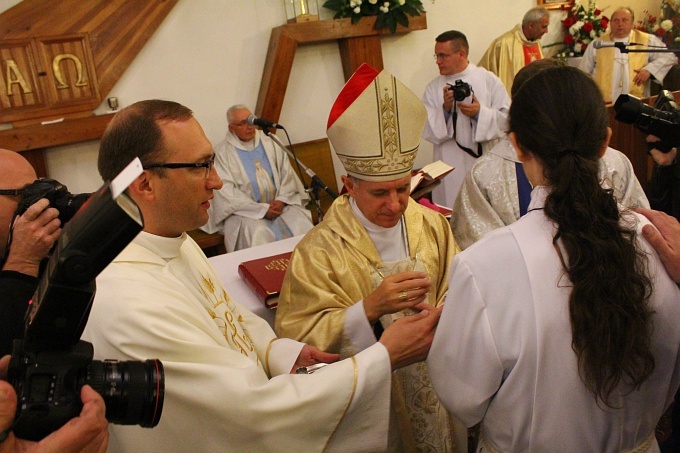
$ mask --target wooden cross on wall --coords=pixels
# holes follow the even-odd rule
[[[298,45],[338,40],[345,80],[347,81],[361,64],[366,63],[378,70],[383,70],[382,52],[379,35],[388,34],[389,30],[374,30],[376,16],[363,17],[357,24],[351,24],[351,18],[287,24],[274,28],[271,34],[268,51],[255,111],[256,115],[278,123],[296,51]],[[396,33],[403,33],[427,28],[426,14],[410,17],[409,27],[398,26]]]

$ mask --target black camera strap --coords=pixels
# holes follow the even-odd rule
[[[454,100],[452,112],[453,130],[453,138],[459,148],[473,157],[476,158],[482,157],[483,152],[481,143],[477,143],[477,154],[471,149],[464,146],[457,141],[456,136],[456,127],[458,114],[456,108],[458,102]]]
[[[0,432],[0,444],[2,444],[9,436],[12,432],[14,427],[14,422],[5,430]]]

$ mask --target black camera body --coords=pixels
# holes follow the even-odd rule
[[[106,419],[112,423],[129,425],[137,424],[143,427],[154,427],[159,422],[162,410],[164,387],[162,363],[158,360],[134,361],[92,361],[94,351],[91,343],[80,341],[66,350],[52,349],[37,352],[25,347],[23,340],[16,340],[10,364],[10,380],[15,388],[19,402],[13,430],[16,436],[23,439],[38,441],[64,425],[67,421],[79,415],[82,409],[80,390],[84,384],[89,385],[103,397],[106,407]]]
[[[630,95],[623,94],[618,97],[614,106],[616,112],[615,119],[628,124],[632,124],[641,131],[658,137],[661,141],[649,144],[663,152],[668,152],[674,147],[680,146],[680,107],[676,104],[672,92],[662,89],[653,107],[645,104],[639,99]]]
[[[46,178],[40,178],[24,189],[22,193],[22,198],[19,203],[15,215],[21,215],[34,203],[43,198],[47,198],[50,202],[50,206],[56,208],[59,212],[59,217],[62,226],[71,219],[84,203],[89,198],[91,194],[87,193],[75,195],[71,194],[64,185],[55,180]]]
[[[160,360],[132,361],[95,361],[92,344],[79,340],[88,319],[95,292],[95,278],[142,229],[143,219],[137,206],[124,192],[114,198],[109,185],[105,185],[86,201],[81,210],[65,226],[43,273],[26,318],[25,334],[23,340],[15,340],[7,378],[16,390],[18,401],[13,431],[17,437],[30,440],[40,440],[81,412],[80,390],[86,383],[101,394],[106,404],[106,417],[110,422],[120,424],[138,424],[144,427],[155,427],[160,420],[164,397],[164,370]],[[51,193],[58,192],[57,200],[63,200],[65,188],[55,188]],[[39,198],[44,197],[46,192],[40,192]]]
[[[463,100],[471,95],[472,89],[470,85],[460,79],[456,79],[454,84],[447,83],[450,91],[453,91],[454,99],[459,102],[463,101]]]

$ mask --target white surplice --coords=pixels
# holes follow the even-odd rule
[[[552,243],[555,228],[542,209],[547,190],[544,186],[533,190],[529,213],[508,227],[498,229],[454,258],[448,295],[427,362],[432,383],[442,403],[469,427],[481,422],[481,436],[497,451],[528,452],[623,452],[650,440],[648,451],[659,451],[653,436],[656,424],[673,399],[680,382],[680,290],[666,273],[653,249],[640,237],[640,247],[649,255],[649,268],[654,290],[650,302],[655,312],[651,345],[656,361],[654,373],[639,389],[621,397],[617,391],[612,402],[623,409],[601,408],[578,375],[576,356],[571,347],[571,333],[568,303],[571,286]],[[645,220],[636,214],[630,214],[638,220],[638,232]]]
[[[377,343],[352,358],[329,366],[311,375],[289,375],[303,344],[287,339],[277,339],[268,323],[229,298],[199,247],[185,234],[178,238],[164,238],[143,232],[97,277],[97,293],[83,338],[93,343],[97,359],[143,360],[158,357],[165,367],[165,401],[160,423],[153,429],[110,424],[111,439],[109,451],[200,452],[309,451],[383,451],[387,446],[391,374],[389,355],[381,343]]]
[[[470,118],[464,115],[458,110],[456,129],[456,140],[463,146],[477,152],[480,143],[484,152],[488,151],[497,139],[504,136],[510,104],[510,98],[504,86],[498,77],[485,69],[470,63],[464,71],[457,74],[437,77],[427,85],[422,100],[427,110],[428,118],[422,137],[434,145],[434,160],[441,160],[455,168],[432,193],[433,202],[451,208],[466,174],[477,160],[459,147],[453,137],[454,128],[452,119],[443,111],[443,88],[448,83],[453,84],[459,79],[469,84],[480,104],[480,110],[476,118]],[[460,102],[471,103],[471,96]]]
[[[215,146],[215,167],[223,182],[223,188],[215,192],[209,212],[210,220],[202,229],[209,233],[219,232],[224,235],[226,248],[228,252],[275,241],[275,235],[266,224],[269,220],[263,219],[269,208],[269,203],[255,201],[255,196],[252,184],[240,159],[236,150],[253,151],[261,142],[271,167],[276,193],[274,198],[286,204],[280,217],[295,237],[304,234],[313,227],[310,213],[305,207],[309,197],[289,161],[287,154],[276,145],[273,140],[258,130],[254,139],[249,142],[242,142],[232,132],[228,131],[224,140]]]

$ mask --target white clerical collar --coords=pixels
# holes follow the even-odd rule
[[[626,43],[629,42],[632,31],[628,35],[622,38],[612,38],[614,42],[622,42]]]
[[[258,145],[260,141],[260,131],[256,131],[256,135],[253,139],[248,141],[244,141],[240,140],[237,136],[228,130],[226,139],[228,143],[235,148],[244,151],[253,151]]]
[[[468,64],[464,70],[459,73],[447,76],[456,79],[460,79],[466,76],[469,70],[477,66],[470,62],[468,62]]]
[[[528,207],[528,211],[543,209],[545,204],[546,199],[551,190],[548,186],[537,185],[533,189],[531,193],[531,199],[530,203]]]
[[[404,259],[408,257],[408,251],[407,238],[405,233],[404,220],[403,215],[394,227],[386,228],[375,224],[366,218],[357,205],[353,197],[350,197],[350,204],[355,215],[361,224],[366,230],[374,244],[383,261],[394,261]]]
[[[536,40],[529,40],[523,32],[521,25],[519,29],[520,38],[525,41],[528,42],[536,42]]]
[[[171,238],[156,235],[143,231],[134,239],[135,243],[143,247],[148,249],[163,259],[169,261],[179,256],[181,247],[188,236],[186,232],[179,237]]]

